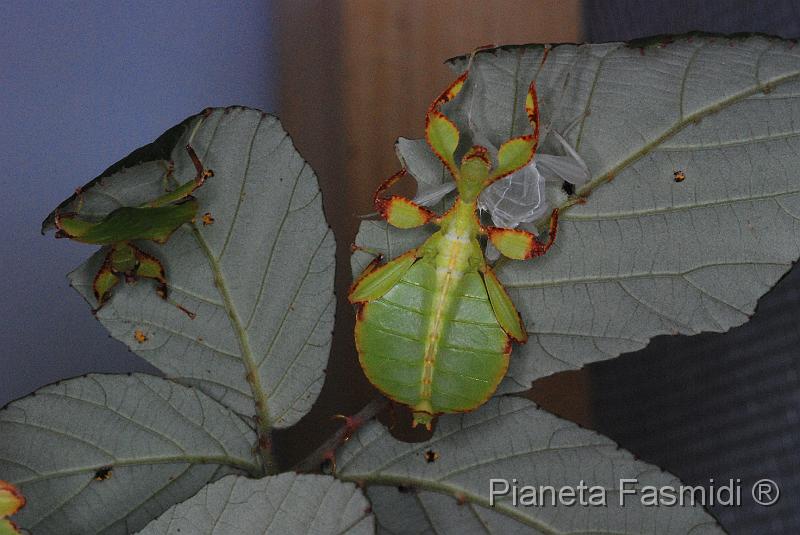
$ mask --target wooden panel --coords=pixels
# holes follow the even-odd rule
[[[522,44],[532,42],[577,42],[580,38],[579,2],[554,0],[490,2],[473,0],[379,2],[370,0],[351,0],[343,3],[342,31],[344,119],[351,156],[347,161],[348,188],[359,200],[358,208],[368,209],[363,202],[379,181],[398,166],[392,147],[397,136],[422,137],[424,112],[430,102],[455,76],[443,63],[447,58],[469,52],[477,46],[488,44]]]

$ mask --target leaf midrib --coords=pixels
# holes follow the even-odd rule
[[[522,514],[513,507],[505,506],[497,501],[494,506],[490,505],[488,499],[478,494],[470,492],[463,488],[441,482],[398,476],[383,475],[377,476],[370,474],[361,474],[349,476],[337,476],[340,480],[361,483],[374,484],[384,486],[412,486],[418,490],[423,490],[445,494],[454,498],[463,499],[468,502],[482,506],[490,510],[496,511],[535,529],[547,535],[563,535],[563,533],[552,526],[536,519]]]
[[[723,110],[733,104],[755,94],[771,90],[778,86],[800,78],[800,72],[795,72],[776,77],[763,82],[756,79],[756,83],[748,89],[733,94],[729,97],[706,107],[702,108],[678,121],[671,127],[667,129],[659,136],[625,158],[615,166],[596,178],[588,182],[576,191],[575,195],[579,197],[588,197],[594,189],[611,180],[625,169],[649,153],[689,125],[697,122],[708,116]],[[571,206],[570,201],[565,201],[559,208],[565,211]],[[762,54],[754,67],[758,74],[759,64]],[[584,120],[581,126],[582,130],[586,121]],[[603,67],[598,67],[598,71]]]
[[[277,465],[269,448],[259,447],[260,440],[265,437],[269,437],[272,427],[268,412],[267,397],[261,382],[260,376],[250,344],[249,337],[243,325],[228,289],[227,283],[219,263],[213,254],[209,246],[196,226],[191,224],[192,232],[208,261],[214,277],[215,285],[222,299],[224,307],[240,345],[242,362],[246,371],[246,379],[251,389],[255,403],[257,431],[257,448],[262,465],[258,475],[269,475],[278,473]]]
[[[258,471],[259,467],[251,462],[227,455],[181,455],[142,457],[132,459],[115,459],[106,463],[114,469],[131,466],[141,466],[161,464],[180,464],[199,465],[205,464],[214,465],[221,465],[238,469],[251,473]],[[25,485],[51,479],[57,479],[85,473],[92,473],[98,470],[98,466],[86,466],[82,467],[40,474],[37,476],[26,479],[14,480],[16,485]]]

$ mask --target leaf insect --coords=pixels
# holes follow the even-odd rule
[[[198,202],[191,194],[214,175],[213,171],[204,167],[192,147],[188,144],[186,148],[196,170],[195,177],[161,196],[138,206],[124,206],[116,209],[100,220],[93,220],[83,217],[78,212],[55,213],[56,238],[68,238],[79,242],[106,246],[107,252],[104,261],[93,280],[93,292],[100,308],[108,301],[122,274],[128,283],[144,277],[156,281],[156,292],[162,299],[167,299],[167,288],[165,270],[159,259],[139,249],[133,242],[139,240],[148,240],[161,244],[166,243],[174,231],[184,224],[194,220],[198,210]]]
[[[0,534],[4,535],[19,534],[19,529],[15,523],[7,518],[15,514],[26,505],[26,499],[16,487],[10,483],[0,480]]]
[[[456,97],[463,87],[469,72],[467,68],[430,106],[426,115],[425,136],[427,143],[454,179],[458,194],[451,208],[441,216],[409,199],[398,195],[384,196],[384,192],[408,172],[404,169],[384,181],[374,194],[376,211],[392,226],[407,229],[430,223],[440,227],[423,244],[382,265],[380,257],[371,262],[351,287],[348,298],[358,309],[354,335],[360,363],[369,381],[388,397],[412,408],[413,426],[423,425],[430,430],[433,418],[439,414],[472,411],[491,397],[507,370],[513,341],[525,343],[527,336],[520,314],[484,256],[479,240],[483,235],[506,257],[523,260],[542,255],[555,243],[559,209],[552,210],[547,241],[541,243],[535,235],[524,230],[481,225],[478,215],[478,198],[483,190],[529,164],[535,155],[539,139],[539,112],[535,83],[531,81],[525,101],[525,110],[532,129],[531,133],[510,139],[500,146],[494,163],[486,146],[472,145],[457,164],[455,155],[461,134],[454,123],[440,111],[441,106]]]

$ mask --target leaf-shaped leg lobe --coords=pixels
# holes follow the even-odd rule
[[[557,235],[558,219],[558,209],[554,209],[551,216],[548,233],[548,240],[543,243],[538,241],[535,235],[529,232],[519,229],[513,229],[494,227],[489,227],[485,229],[488,236],[492,243],[504,256],[518,260],[523,260],[528,259],[545,254],[553,244]]]
[[[158,283],[156,287],[156,293],[165,300],[167,297],[167,289],[165,271],[161,262],[155,257],[146,253],[131,245],[137,261],[137,265],[135,273],[135,278],[147,278],[155,280]]]
[[[25,505],[26,501],[25,499],[18,489],[13,485],[0,479],[0,517],[6,516],[10,516],[14,514]]]
[[[428,111],[438,111],[441,106],[456,97],[461,91],[468,76],[468,70],[464,72],[449,85],[431,104]]]
[[[351,303],[361,303],[378,299],[391,289],[404,275],[417,259],[417,249],[412,249],[382,266],[376,267],[371,263],[361,276],[355,281],[347,297]]]
[[[521,169],[531,161],[537,150],[539,141],[539,110],[535,82],[531,82],[526,98],[526,113],[532,128],[533,133],[510,139],[502,144],[498,151],[498,166],[486,181],[487,186]]]
[[[425,137],[428,144],[436,155],[448,169],[456,181],[459,175],[458,168],[454,159],[454,154],[458,146],[460,135],[459,131],[455,124],[443,114],[437,111],[430,111],[426,116]]]
[[[391,225],[403,229],[407,229],[421,226],[437,218],[435,213],[404,197],[395,195],[387,199],[380,199],[378,209],[381,216]]]
[[[487,265],[482,272],[483,278],[492,308],[500,325],[507,334],[518,343],[525,343],[527,340],[527,333],[520,315],[507,292],[502,284],[498,279],[494,271]]]
[[[119,282],[119,278],[112,268],[112,259],[115,249],[111,247],[101,267],[98,271],[93,280],[92,288],[99,307],[103,305],[110,296],[110,292]]]
[[[155,257],[144,252],[129,242],[122,242],[111,246],[101,267],[95,276],[93,283],[93,292],[98,303],[98,307],[102,307],[109,298],[113,289],[119,282],[119,274],[124,275],[127,282],[132,282],[140,278],[152,279],[157,282],[156,293],[163,299],[167,299],[167,291],[165,271],[160,261]]]
[[[375,208],[380,215],[390,224],[396,227],[405,229],[418,227],[431,221],[438,222],[440,218],[432,211],[403,196],[395,195],[385,198],[381,195],[400,179],[408,174],[405,167],[382,183],[375,192],[373,200]]]

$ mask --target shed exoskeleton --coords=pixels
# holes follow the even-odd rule
[[[487,149],[479,145],[472,146],[457,165],[455,155],[460,136],[458,127],[440,111],[441,106],[455,97],[461,90],[468,76],[467,70],[431,103],[426,115],[425,140],[454,178],[458,195],[452,207],[441,216],[400,195],[384,196],[385,191],[406,174],[405,168],[387,180],[375,191],[374,202],[377,212],[391,225],[404,229],[433,223],[439,227],[420,247],[410,250],[383,265],[377,257],[352,285],[348,297],[358,307],[355,337],[360,363],[370,382],[389,398],[410,407],[413,413],[413,426],[420,424],[430,428],[435,415],[471,411],[491,398],[508,367],[512,340],[523,344],[527,339],[527,334],[521,318],[508,294],[484,256],[478,237],[485,236],[508,258],[523,260],[544,254],[555,241],[558,219],[558,208],[551,213],[548,240],[542,244],[532,233],[523,230],[481,226],[477,210],[477,198],[486,187],[527,165],[534,158],[539,138],[539,115],[535,84],[531,82],[524,105],[532,128],[531,134],[509,139],[498,149],[495,166]]]

